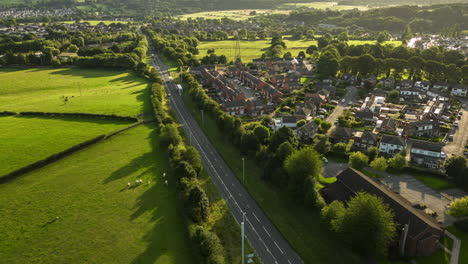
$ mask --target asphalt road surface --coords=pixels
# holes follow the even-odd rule
[[[223,197],[226,201],[229,207],[231,212],[239,225],[242,221],[242,216],[245,212],[245,234],[257,257],[265,264],[295,264],[304,263],[302,260],[259,207],[225,162],[199,126],[185,105],[178,91],[167,70],[167,68],[155,53],[153,62],[155,67],[159,70],[167,92],[169,96],[171,106],[175,113],[179,122],[183,125],[185,132],[189,136],[193,146],[200,152],[205,167]],[[244,252],[247,254],[252,252]]]
[[[349,105],[353,104],[355,99],[357,95],[357,88],[353,86],[350,86],[345,89],[347,89],[347,93],[343,99],[346,101],[344,102],[341,101],[342,99],[339,100],[339,104],[335,107],[334,111],[325,119],[325,121],[330,122],[333,126],[329,129],[328,134],[332,134],[331,133],[336,126],[334,123],[343,112]]]

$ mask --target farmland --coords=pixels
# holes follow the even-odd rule
[[[216,56],[225,55],[229,61],[234,61],[235,51],[235,40],[225,40],[223,41],[217,41],[201,42],[198,48],[200,52],[199,58],[207,54],[208,49],[215,49]],[[262,40],[250,41],[244,40],[240,42],[241,54],[243,62],[251,62],[255,58],[260,58],[263,53],[270,47],[270,40]],[[287,47],[286,52],[291,52],[293,56],[297,56],[300,51],[305,51],[310,45],[317,45],[317,40],[297,40],[283,39]],[[356,45],[373,44],[377,42],[371,41],[349,40],[347,45]],[[401,45],[401,41],[389,41],[382,44]]]
[[[203,12],[188,14],[181,15],[178,17],[184,20],[190,18],[194,19],[199,18],[212,19],[218,19],[227,18],[235,20],[248,20],[246,19],[256,16],[254,15],[250,15],[251,12],[256,12],[256,15],[265,14],[289,14],[291,10],[287,10],[265,9],[243,9],[239,10],[229,10],[211,11]]]
[[[149,97],[148,82],[132,73],[120,71],[93,69],[77,69],[73,68],[57,69],[26,69],[22,70],[5,68],[0,70],[0,106],[0,111],[13,111],[17,112],[24,111],[63,112],[79,112],[101,114],[111,114],[129,116],[134,116],[144,113],[151,112]],[[68,101],[64,103],[64,97],[68,97]]]
[[[2,262],[9,263],[162,263],[192,263],[193,256],[179,209],[173,178],[169,178],[169,186],[165,186],[162,174],[169,171],[166,151],[159,147],[159,139],[154,125],[134,128],[55,163],[5,184],[0,185],[0,200],[1,206],[0,232],[2,236],[0,243]],[[143,179],[143,184],[135,185],[135,179]],[[133,183],[132,187],[127,188],[127,182]]]
[[[93,120],[70,118],[63,119],[41,118],[11,117],[0,117],[0,125],[2,128],[2,133],[0,133],[0,141],[3,145],[0,149],[0,176],[45,158],[55,153],[60,152],[72,146],[91,139],[103,134],[106,134],[128,126],[128,122],[121,122],[102,120]]]
[[[360,5],[340,5],[339,6],[337,2],[313,2],[309,3],[286,3],[279,6],[277,7],[280,8],[285,9],[300,8],[304,7],[307,8],[311,8],[324,10],[329,9],[335,11],[339,11],[357,9],[363,11],[365,11],[369,9],[369,7]]]

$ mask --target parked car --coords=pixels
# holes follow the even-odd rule
[[[441,152],[441,158],[444,159],[447,157],[445,152]]]
[[[449,140],[452,141],[453,141],[453,139],[454,135],[452,134],[451,133],[448,137]]]
[[[453,125],[454,127],[458,127],[459,125],[459,121],[455,121]]]

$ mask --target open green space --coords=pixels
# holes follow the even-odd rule
[[[311,8],[324,10],[329,9],[335,11],[339,11],[357,9],[363,11],[365,11],[369,9],[369,7],[362,5],[340,5],[336,2],[313,2],[309,3],[288,3],[282,4],[277,7],[282,8],[300,8],[302,7]]]
[[[0,150],[0,176],[45,158],[51,155],[64,150],[82,142],[89,140],[103,134],[106,134],[128,126],[128,122],[109,120],[81,119],[82,118],[43,118],[21,117],[0,117],[0,125],[1,129],[0,138],[1,145]]]
[[[200,54],[197,56],[200,58],[206,56],[208,49],[215,49],[215,54],[219,56],[221,55],[225,55],[228,61],[234,61],[235,57],[235,53],[236,41],[232,40],[225,40],[221,41],[211,41],[201,42],[198,47]],[[250,41],[244,40],[240,41],[241,57],[244,62],[250,62],[256,58],[260,58],[263,53],[269,48],[271,44],[269,39],[261,40]],[[297,56],[300,51],[305,51],[309,46],[313,45],[317,46],[317,40],[297,40],[283,39],[287,47],[283,52],[291,52],[292,56]],[[349,40],[347,45],[356,45],[375,44],[376,41]],[[401,45],[401,41],[388,41],[382,44],[384,45],[388,44],[396,46]]]
[[[174,176],[170,174],[163,179],[163,173],[169,171],[166,150],[160,147],[158,133],[153,124],[134,128],[79,152],[62,160],[35,171],[8,183],[0,185],[0,235],[0,254],[2,263],[155,263],[166,264],[193,263],[193,254],[179,206]],[[139,185],[134,184],[136,179],[142,179],[143,183]],[[167,178],[169,182],[167,187],[164,182]],[[129,181],[132,185],[127,187]]]
[[[245,163],[245,186],[255,200],[306,263],[360,263],[359,257],[354,254],[343,246],[333,233],[329,232],[325,224],[321,222],[319,212],[313,208],[307,208],[291,200],[285,191],[269,185],[261,179],[262,171],[256,164],[254,160],[247,159]],[[242,164],[241,155],[237,148],[218,130],[216,122],[211,116],[205,115],[203,129],[212,142],[236,175],[240,178],[242,177]],[[201,125],[201,113],[190,99],[189,95],[185,94],[184,99],[185,103],[199,123]]]
[[[75,112],[101,114],[111,114],[127,116],[136,116],[143,113],[151,113],[151,105],[149,99],[149,82],[133,73],[124,71],[97,69],[63,68],[58,69],[46,68],[33,68],[23,69],[1,68],[0,73],[0,111],[14,111]],[[65,102],[64,97],[69,99]]]
[[[228,10],[210,11],[187,14],[177,16],[184,20],[190,18],[194,19],[198,18],[211,19],[217,19],[228,18],[234,20],[246,20],[255,16],[255,15],[250,15],[251,12],[255,11],[257,15],[264,14],[289,14],[291,10],[287,10],[265,9],[241,9],[237,10]]]

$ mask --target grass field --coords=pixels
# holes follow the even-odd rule
[[[281,8],[285,8],[288,9],[305,7],[308,8],[320,9],[322,10],[329,9],[335,11],[339,11],[357,9],[363,11],[365,11],[369,9],[369,7],[361,5],[340,5],[339,6],[337,2],[314,2],[310,3],[288,3],[282,4],[277,7]]]
[[[229,61],[233,61],[235,56],[235,48],[236,42],[233,40],[226,40],[222,41],[217,41],[201,42],[198,48],[201,53],[197,56],[200,58],[207,55],[208,49],[215,49],[216,56],[225,55]],[[241,55],[243,62],[250,62],[256,58],[260,58],[262,54],[270,47],[270,40],[257,40],[253,41],[240,41]],[[312,45],[317,45],[317,40],[296,40],[284,39],[287,49],[283,52],[291,52],[293,56],[297,56],[300,51],[306,51],[307,48]],[[356,45],[375,44],[377,41],[363,41],[352,40],[348,41],[348,45]],[[388,41],[383,44],[401,45],[401,41]]]
[[[321,221],[318,211],[312,208],[307,208],[292,201],[285,192],[277,188],[270,186],[261,179],[262,172],[254,160],[246,160],[245,167],[245,185],[252,196],[292,246],[300,255],[306,263],[332,263],[336,264],[345,263],[360,263],[359,258],[343,246],[333,235]],[[242,162],[240,153],[237,149],[217,128],[216,121],[209,116],[205,115],[203,129],[228,164],[238,177],[242,175]],[[184,100],[191,111],[199,123],[201,122],[200,112],[186,94]]]
[[[211,11],[194,13],[190,14],[186,14],[178,16],[180,18],[184,20],[188,18],[196,19],[197,18],[214,19],[218,19],[227,18],[235,20],[245,20],[249,18],[254,17],[254,15],[250,15],[250,12],[255,11],[257,15],[264,14],[289,14],[291,10],[287,10],[265,9],[242,9],[240,10],[229,10]]]
[[[151,113],[151,108],[149,97],[148,82],[132,73],[127,72],[98,69],[63,68],[59,69],[21,69],[1,68],[0,73],[0,111],[33,111],[56,112],[78,112],[134,116],[144,113]],[[69,97],[69,102],[64,103],[63,96]]]
[[[166,264],[193,263],[193,257],[178,204],[174,177],[169,175],[169,186],[165,186],[162,174],[169,171],[166,150],[159,147],[159,140],[154,125],[135,128],[27,175],[9,183],[0,185],[0,235],[0,255],[2,263],[155,263]],[[134,184],[136,179],[143,179],[144,183],[138,186]],[[131,188],[127,188],[127,181],[133,184]]]
[[[74,145],[96,137],[102,134],[106,134],[128,126],[129,122],[121,122],[102,120],[95,120],[71,118],[59,119],[46,118],[6,117],[0,117],[0,125],[1,129],[0,138],[1,145],[0,150],[0,176],[45,158],[53,154],[64,150]]]

